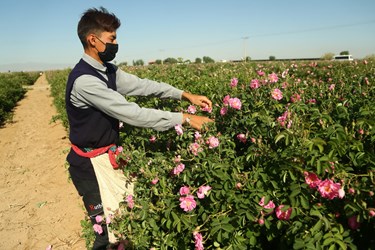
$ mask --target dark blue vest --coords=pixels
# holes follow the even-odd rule
[[[102,81],[106,83],[108,87],[116,91],[116,72],[117,68],[112,64],[106,63],[107,70],[106,74],[109,80],[107,80],[93,67],[83,60],[81,59],[77,65],[73,69],[69,75],[67,83],[65,96],[66,108],[69,124],[69,140],[75,145],[82,148],[97,148],[109,145],[114,143],[117,144],[119,137],[119,122],[118,120],[107,115],[101,111],[93,107],[91,107],[84,109],[76,107],[71,103],[70,98],[71,93],[74,82],[79,76],[86,75],[91,75],[98,78]],[[88,178],[90,179],[95,177],[90,159],[78,156],[72,149],[67,158],[70,165],[70,172],[77,177]]]

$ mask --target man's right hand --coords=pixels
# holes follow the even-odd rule
[[[183,113],[183,124],[190,124],[191,127],[199,131],[201,131],[203,127],[206,123],[210,123],[215,121],[205,116],[200,116]]]

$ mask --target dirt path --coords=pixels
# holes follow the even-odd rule
[[[52,116],[56,113],[50,94],[49,86],[44,75],[42,75],[19,103],[15,110],[13,121],[0,129],[0,246],[0,250],[15,249],[45,250],[47,246],[52,245],[54,249],[85,249],[85,241],[80,238],[81,230],[80,222],[85,216],[81,200],[72,183],[68,181],[68,175],[65,164],[66,151],[69,147],[69,143],[66,137],[66,132],[60,123],[50,123]]]

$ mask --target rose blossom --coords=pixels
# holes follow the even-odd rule
[[[217,138],[213,136],[211,136],[211,138],[210,136],[206,142],[206,144],[208,144],[210,149],[215,148],[219,146],[219,142],[218,138]]]
[[[344,198],[345,194],[345,190],[342,188],[338,190],[338,195],[340,199]]]
[[[327,180],[321,181],[318,185],[318,190],[320,193],[322,197],[332,200],[340,194],[338,192],[340,188],[341,190],[341,184],[337,183],[335,183],[331,180],[329,179],[325,179]]]
[[[296,93],[292,95],[290,99],[292,103],[293,102],[294,103],[300,101],[301,100],[301,96],[297,93]]]
[[[93,227],[94,232],[99,233],[97,234],[102,234],[103,233],[103,229],[101,225],[97,224],[94,224]]]
[[[278,81],[278,77],[277,74],[273,73],[272,73],[268,75],[268,78],[271,83],[276,83]]]
[[[152,144],[153,143],[156,141],[156,136],[154,135],[152,135],[149,140]]]
[[[176,131],[177,135],[182,135],[183,133],[183,129],[181,124],[176,124],[178,125],[174,125],[176,126],[174,127]]]
[[[265,205],[264,203],[265,197],[262,197],[259,203],[259,205],[266,209],[271,209],[275,208],[275,205],[272,200],[268,200],[270,201]]]
[[[180,200],[180,207],[186,212],[193,210],[196,206],[196,201],[194,200],[194,196],[190,195],[185,196],[187,197],[180,197],[179,202]]]
[[[203,243],[203,239],[202,234],[197,232],[193,232],[194,239],[195,249],[196,250],[203,250],[204,248]]]
[[[229,106],[234,109],[240,110],[241,108],[242,103],[241,103],[240,99],[236,98],[231,98],[227,101],[229,102]]]
[[[259,80],[258,79],[254,79],[252,80],[251,80],[250,84],[250,88],[255,89],[259,88],[260,87]]]
[[[197,131],[195,131],[194,135],[195,141],[197,141],[202,137],[200,133]]]
[[[134,202],[133,197],[132,195],[128,195],[125,200],[128,204],[128,206],[131,210],[134,206]]]
[[[183,186],[181,187],[179,192],[181,196],[186,195],[190,193],[190,188],[187,186]]]
[[[234,88],[235,87],[236,87],[238,83],[238,79],[236,78],[232,78],[231,80],[230,87]]]
[[[231,98],[230,95],[226,95],[223,99],[223,103],[225,106],[229,105],[229,99]]]
[[[151,184],[156,185],[157,184],[159,180],[158,177],[155,177],[151,182]]]
[[[281,100],[283,98],[283,94],[282,94],[281,90],[280,90],[278,88],[274,89],[271,93],[272,97],[276,100]]]
[[[201,110],[206,112],[211,113],[212,112],[212,108],[207,105],[206,106],[201,108]]]
[[[181,163],[177,165],[172,171],[173,175],[178,175],[184,170],[185,166],[183,163]]]
[[[208,191],[212,189],[211,188],[210,186],[201,186],[198,190],[197,195],[199,199],[203,199],[205,196],[206,194],[207,196]]]
[[[187,112],[191,114],[195,114],[197,110],[195,106],[194,105],[190,105],[187,109]]]
[[[197,156],[198,154],[198,153],[203,151],[203,148],[201,148],[200,144],[196,142],[193,143],[189,145],[189,149],[193,155]]]
[[[285,205],[280,205],[274,210],[276,211],[276,215],[279,220],[289,220],[290,217],[292,212],[292,208],[291,207],[285,211],[282,211],[282,209],[284,206]]]
[[[258,70],[257,73],[259,76],[264,76],[265,74],[262,70]]]
[[[314,188],[318,186],[321,181],[315,173],[307,172],[305,171],[304,173],[306,185],[307,184],[311,187],[309,188]]]
[[[100,215],[98,215],[95,217],[95,221],[99,224],[103,221],[103,217]]]
[[[222,107],[220,111],[220,115],[224,116],[227,112],[228,111],[227,107]]]
[[[237,139],[241,141],[242,143],[246,143],[246,135],[242,133],[237,135]]]

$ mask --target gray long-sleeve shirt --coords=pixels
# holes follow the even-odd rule
[[[152,128],[159,131],[163,131],[169,129],[177,124],[181,124],[183,119],[182,113],[165,111],[155,109],[143,108],[133,102],[128,102],[124,96],[156,96],[160,98],[169,98],[179,100],[181,99],[183,91],[176,88],[168,84],[140,78],[134,75],[130,74],[118,69],[116,73],[116,79],[117,91],[108,88],[106,84],[98,78],[91,75],[82,75],[75,80],[70,96],[72,104],[77,107],[82,108],[94,107],[100,110],[106,114],[130,125],[139,127]],[[107,80],[107,77],[105,73],[107,68],[85,53],[81,58],[92,66]]]

